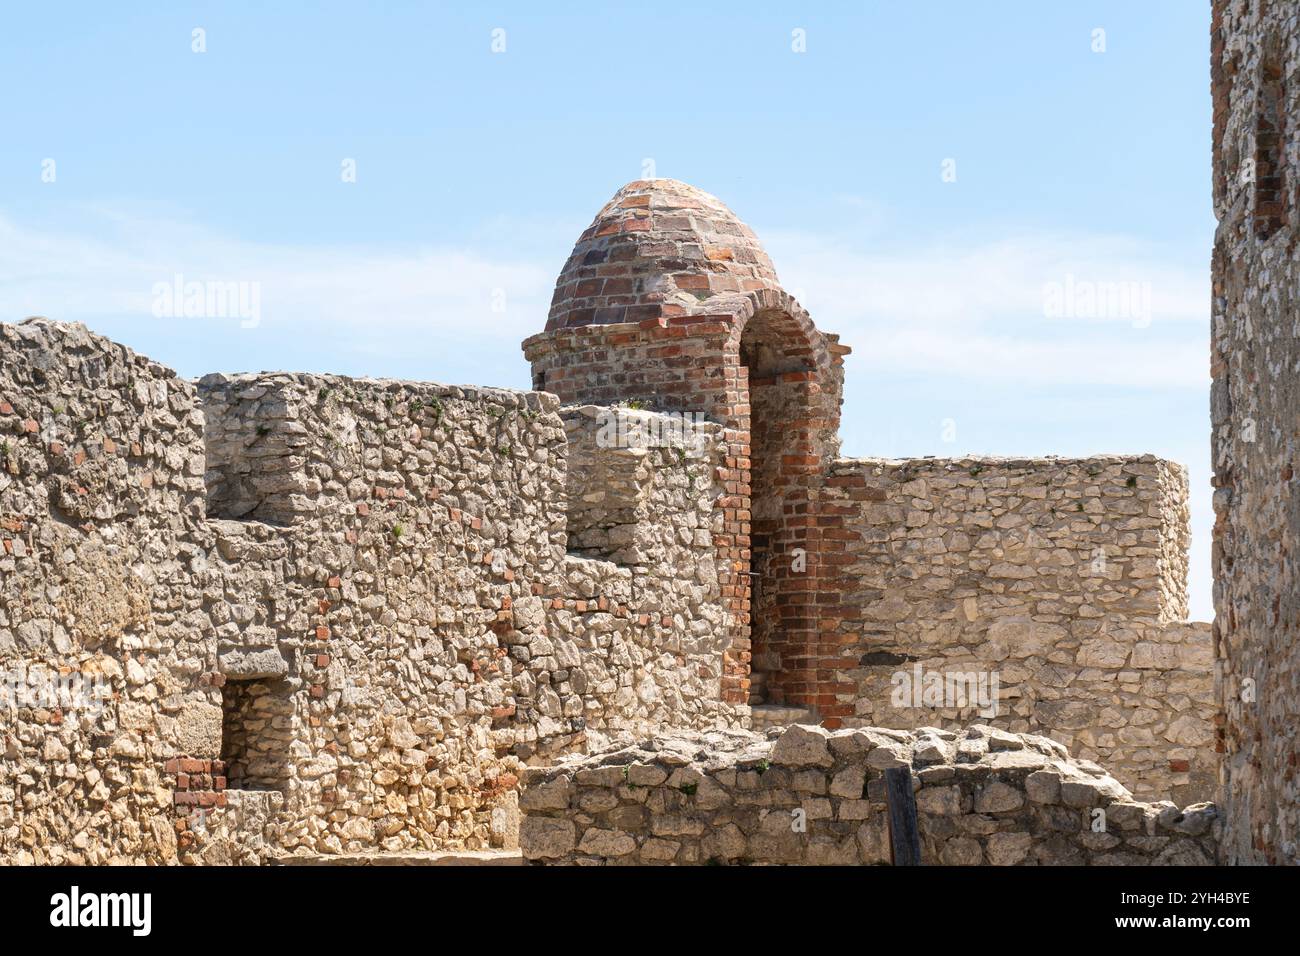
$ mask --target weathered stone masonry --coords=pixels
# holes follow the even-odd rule
[[[1214,116],[1214,209],[1219,222],[1213,256],[1211,403],[1215,523],[1213,551],[1215,590],[1214,647],[1218,672],[1218,748],[1223,754],[1219,800],[1225,812],[1224,861],[1232,863],[1298,863],[1300,859],[1300,579],[1297,569],[1300,527],[1298,424],[1300,409],[1300,278],[1296,240],[1300,226],[1300,12],[1294,3],[1214,1],[1211,39]]]
[[[612,732],[670,725],[713,727],[738,721],[722,701],[718,582],[707,561],[685,561],[680,552],[708,544],[717,489],[711,426],[700,425],[689,457],[670,448],[646,450],[638,475],[648,501],[625,565],[566,554],[566,424],[552,395],[303,375],[208,376],[196,388],[163,368],[77,327],[35,320],[0,327],[5,471],[0,479],[0,667],[33,664],[105,674],[114,696],[96,717],[78,706],[2,708],[5,759],[0,768],[0,855],[14,861],[245,859],[280,853],[502,845],[514,840],[514,787],[522,761]]]
[[[526,771],[520,844],[526,860],[537,864],[575,863],[591,865],[741,864],[886,865],[891,859],[883,776],[887,768],[912,768],[923,861],[951,865],[1201,865],[1214,861],[1216,812],[1210,803],[1178,809],[1173,803],[1138,803],[1116,780],[1094,764],[1070,759],[1062,745],[1043,737],[1012,734],[976,723],[959,733],[930,728],[915,733],[876,729],[827,730],[796,725],[766,738],[741,732],[666,735],[643,743]]]
[[[1186,622],[1186,479],[1181,467],[1145,455],[1086,459],[840,459],[837,435],[845,349],[784,292],[753,233],[711,195],[662,179],[621,189],[579,241],[559,280],[547,330],[525,342],[537,392],[288,373],[210,375],[194,383],[81,327],[34,319],[0,330],[0,667],[86,676],[108,694],[99,704],[17,692],[0,710],[0,859],[22,862],[252,862],[269,856],[510,846],[518,833],[517,783],[526,767],[665,729],[715,731],[799,720],[886,735],[939,724],[939,740],[955,740],[973,720],[1005,732],[1044,734],[1111,769],[1120,783],[1146,798],[1201,799],[1210,767],[1208,629]],[[897,700],[896,677],[914,669],[942,677],[970,673],[1001,682],[994,714],[967,698]],[[632,433],[675,436],[669,441],[624,441]],[[980,842],[980,860],[1004,855]]]
[[[1188,801],[1208,797],[1213,787],[1210,626],[1186,623],[1186,474],[1181,467],[1153,457],[1097,457],[1086,459],[938,459],[837,461],[831,468],[823,506],[844,513],[846,527],[864,530],[845,540],[836,591],[841,604],[825,615],[844,667],[835,701],[853,710],[844,723],[859,726],[912,727],[977,718],[1007,730],[1047,732],[1082,758],[1099,762],[1142,797]],[[898,708],[892,693],[895,674],[916,670],[998,675],[999,715],[977,714],[978,707]]]

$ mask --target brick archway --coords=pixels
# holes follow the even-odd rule
[[[747,571],[741,584],[747,594],[747,635],[750,654],[748,702],[816,706],[817,604],[820,540],[816,502],[827,459],[836,453],[840,382],[833,344],[814,327],[806,312],[786,293],[767,290],[744,297],[744,307],[734,309],[736,321],[725,360],[735,368],[737,404],[731,417],[738,438],[737,460],[746,478],[741,538],[747,540]]]

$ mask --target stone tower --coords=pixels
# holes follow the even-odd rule
[[[1213,254],[1212,369],[1211,417],[1216,519],[1213,550],[1216,616],[1214,630],[1219,703],[1217,748],[1222,755],[1219,802],[1225,816],[1224,863],[1297,863],[1300,859],[1300,567],[1296,564],[1300,542],[1300,422],[1300,257],[1297,252],[1300,218],[1298,154],[1300,150],[1300,9],[1290,0],[1214,1],[1212,29],[1213,148],[1214,210],[1219,221]]]
[[[751,230],[715,197],[679,181],[659,179],[631,182],[618,191],[579,238],[558,279],[545,331],[524,341],[535,388],[557,394],[563,404],[639,403],[656,411],[696,413],[725,426],[726,494],[717,504],[722,532],[715,535],[731,640],[724,667],[723,697],[730,703],[818,704],[819,688],[836,676],[819,668],[817,613],[823,552],[817,501],[827,462],[836,457],[845,347],[814,326],[807,312],[780,285],[773,266]],[[819,713],[834,718],[836,701],[826,699]]]

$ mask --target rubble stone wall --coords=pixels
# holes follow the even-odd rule
[[[1300,11],[1295,4],[1276,0],[1245,3],[1214,0],[1211,36],[1214,209],[1218,221],[1212,261],[1211,404],[1215,523],[1213,549],[1216,615],[1214,628],[1222,766],[1219,799],[1228,822],[1224,835],[1225,862],[1284,864],[1300,863],[1300,567],[1296,566],[1300,530],[1300,453],[1297,424],[1300,396],[1300,268],[1296,244],[1300,218]]]
[[[534,864],[787,864],[820,865],[888,864],[891,856],[884,774],[887,768],[910,768],[924,865],[1204,865],[1214,862],[1217,813],[1212,803],[1179,808],[1171,803],[1137,803],[1120,783],[1090,762],[1071,759],[1063,746],[1047,738],[1014,734],[976,723],[959,733],[933,729],[910,732],[873,728],[829,730],[795,725],[766,738],[747,733],[676,734],[526,772],[520,803],[524,816],[519,837],[524,858]]]
[[[0,663],[5,699],[0,700],[0,860],[10,863],[87,863],[176,858],[175,778],[163,765],[179,753],[219,757],[222,695],[209,679],[214,667],[211,617],[213,579],[204,527],[205,504],[202,423],[193,386],[160,365],[76,326],[31,322],[0,325]]]
[[[535,698],[518,690],[553,681],[554,663],[525,649],[546,639],[542,596],[563,562],[563,429],[546,397],[496,390],[298,374],[206,376],[198,388],[207,422],[209,508],[228,517],[210,521],[226,595],[217,610],[217,665],[227,706],[226,760],[233,781],[284,796],[273,842],[283,851],[339,853],[362,848],[398,849],[501,845],[510,839],[516,746],[536,742]],[[231,687],[245,684],[265,707],[230,709],[250,699]],[[554,681],[554,691],[581,702],[564,681]]]
[[[545,394],[298,374],[208,376],[196,388],[168,370],[78,327],[34,320],[0,327],[0,424],[5,450],[0,496],[0,667],[38,666],[103,675],[108,697],[95,714],[82,705],[0,707],[7,758],[0,770],[0,859],[22,862],[248,860],[267,853],[481,847],[513,841],[516,773],[527,760],[654,724],[712,727],[738,723],[745,711],[721,704],[722,645],[713,623],[722,613],[708,561],[684,561],[681,552],[711,543],[719,454],[711,427],[701,425],[688,460],[670,446],[646,451],[638,478],[645,502],[625,564],[567,554],[567,453],[571,437],[591,464],[606,453]]]
[[[720,704],[721,645],[713,637],[719,615],[716,575],[707,561],[685,560],[682,551],[710,545],[717,428],[702,425],[673,446],[638,449],[603,444],[595,408],[572,410],[560,418],[552,395],[284,374],[205,378],[199,387],[208,419],[209,485],[213,507],[254,504],[250,515],[293,516],[287,530],[256,522],[214,521],[229,542],[229,577],[247,587],[256,567],[272,569],[247,605],[256,608],[226,681],[240,678],[239,668],[275,646],[288,662],[294,713],[269,730],[306,759],[290,761],[281,847],[328,852],[499,845],[513,840],[513,790],[522,761],[585,745],[592,736],[665,724],[706,727],[735,724],[740,716]],[[567,553],[578,521],[587,533],[599,530],[597,490],[580,482],[604,476],[616,496],[618,463],[633,459],[627,497],[633,504],[611,529],[625,545],[607,559]],[[607,415],[645,423],[651,414],[614,410]],[[250,537],[274,545],[272,553],[239,546]],[[286,466],[269,474],[259,469],[267,458]]]
[[[638,410],[581,406],[561,410],[567,437],[569,533],[562,592],[573,597],[549,602],[549,627],[581,652],[591,689],[582,718],[588,727],[642,732],[658,726],[737,727],[749,708],[724,702],[722,687],[727,640],[725,601],[714,540],[722,530],[724,444],[720,425]]]
[[[1151,456],[1074,459],[866,459],[837,461],[831,469],[821,507],[839,517],[846,532],[839,562],[839,604],[821,638],[838,651],[839,692],[826,702],[852,702],[845,725],[909,728],[927,725],[957,726],[978,719],[1011,731],[1048,734],[1085,759],[1097,761],[1144,798],[1207,799],[1214,779],[1209,625],[1186,623],[1187,487],[1183,467]],[[971,675],[969,706],[953,695],[921,697],[925,681],[935,674]],[[988,707],[997,689],[997,715]]]

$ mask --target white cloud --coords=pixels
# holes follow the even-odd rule
[[[968,380],[1148,387],[1201,386],[1207,377],[1204,340],[1208,319],[1208,269],[1186,269],[1161,257],[1159,250],[1122,237],[1042,235],[967,239],[898,251],[865,251],[830,236],[774,231],[765,238],[786,285],[812,313],[816,323],[855,347],[855,369],[946,375]],[[515,344],[543,327],[554,279],[568,247],[542,256],[537,225],[524,230],[530,254],[522,254],[502,221],[488,221],[467,248],[393,248],[273,244],[229,238],[159,212],[98,206],[82,211],[78,221],[98,231],[93,234],[26,227],[0,216],[0,317],[12,320],[32,313],[73,320],[110,316],[150,318],[154,286],[180,274],[187,280],[260,282],[261,326],[265,331],[356,339],[356,351],[402,355],[413,332],[486,350]],[[1151,292],[1148,327],[1130,317],[1049,318],[1044,315],[1044,287],[1070,277],[1076,282],[1146,282]]]
[[[987,331],[923,327],[898,329],[878,328],[848,343],[857,347],[850,361],[856,370],[887,369],[895,371],[919,371],[939,376],[992,381],[1007,385],[1082,385],[1159,388],[1200,386],[1208,383],[1208,364],[1204,341],[1157,342],[1143,337],[1138,329],[1121,336],[1107,336],[1102,339],[1073,338],[1038,342]]]
[[[820,328],[839,333],[844,342],[855,347],[858,363],[870,368],[957,375],[969,379],[1157,387],[1198,387],[1207,380],[1208,268],[1190,269],[1164,258],[1160,249],[1123,237],[1038,235],[942,244],[896,252],[864,251],[827,237],[777,232],[766,243],[786,287],[809,309]],[[1049,283],[1059,292],[1083,296],[1088,282],[1099,293],[1106,282],[1149,293],[1149,303],[1136,298],[1128,309],[1082,317],[1049,317],[1045,310]]]
[[[93,223],[107,229],[97,237],[26,228],[0,216],[0,317],[11,320],[35,313],[72,321],[91,316],[152,316],[153,288],[179,274],[187,281],[260,283],[262,327],[287,331],[296,328],[327,331],[420,332],[457,338],[516,341],[542,328],[557,265],[486,255],[467,250],[437,248],[376,251],[372,248],[289,246],[229,239],[175,220],[123,220],[104,216]]]

